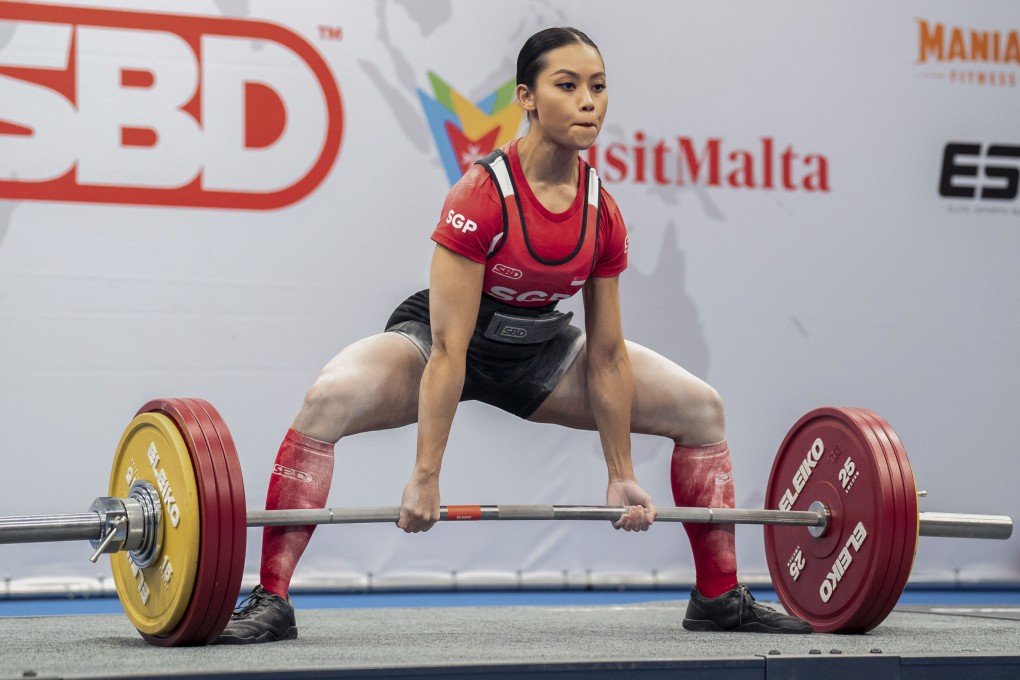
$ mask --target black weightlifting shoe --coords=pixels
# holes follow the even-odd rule
[[[798,618],[777,612],[769,607],[757,603],[745,585],[740,585],[713,599],[705,598],[697,588],[692,589],[691,597],[682,625],[688,631],[723,631],[792,634],[804,634],[813,632],[810,624]]]
[[[294,609],[289,601],[265,590],[260,584],[239,605],[233,613],[229,622],[215,644],[246,644],[272,642],[297,638],[297,630]]]

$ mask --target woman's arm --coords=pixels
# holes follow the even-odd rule
[[[427,531],[439,518],[440,497],[438,480],[443,456],[458,403],[463,388],[467,348],[476,323],[481,296],[484,266],[437,245],[433,257],[430,276],[430,315],[432,335],[432,351],[422,377],[419,394],[418,433],[416,463],[410,480],[404,489],[398,526],[408,532]]]
[[[650,498],[636,482],[631,456],[630,421],[633,393],[633,377],[622,330],[618,282],[618,277],[592,277],[584,287],[588,393],[589,403],[597,425],[608,471],[607,503],[611,505],[634,505],[630,512],[613,525],[617,528],[632,530],[646,530],[654,519],[655,510]],[[644,512],[637,506],[644,506]]]

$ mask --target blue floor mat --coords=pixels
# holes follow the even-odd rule
[[[565,606],[619,605],[652,601],[689,599],[689,590],[611,590],[547,591],[449,591],[350,593],[291,593],[296,609],[440,607]],[[80,598],[0,599],[0,617],[99,614],[121,613],[122,609],[116,596]],[[1020,588],[958,588],[954,587],[908,588],[899,599],[898,605],[1020,605]],[[774,590],[756,587],[753,591],[758,600],[777,602]]]

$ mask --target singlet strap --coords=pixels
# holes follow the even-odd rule
[[[478,159],[475,163],[482,166],[490,176],[500,196],[502,211],[502,231],[493,240],[487,252],[487,259],[492,257],[505,245],[508,229],[507,195],[515,195],[515,188],[510,173],[508,156],[499,149],[495,149],[489,154],[482,158]]]
[[[601,181],[595,169],[586,162],[584,163],[588,176],[588,204],[598,209],[600,208],[600,193]]]
[[[505,198],[515,193],[515,187],[511,177],[508,157],[499,149],[497,149],[475,162],[486,169],[500,193],[501,197]]]
[[[600,199],[601,195],[601,181],[595,169],[585,162],[585,168],[587,169],[589,181],[588,194],[588,203],[595,208],[595,239],[592,260],[591,271],[594,272],[597,261],[600,231],[599,227],[601,219],[602,204]]]

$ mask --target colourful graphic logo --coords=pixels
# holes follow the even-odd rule
[[[522,122],[523,114],[514,102],[515,79],[511,78],[495,91],[476,103],[472,103],[432,71],[427,73],[434,93],[434,98],[419,88],[418,93],[445,169],[451,184],[455,184],[474,162],[496,148],[503,146],[516,135]]]

